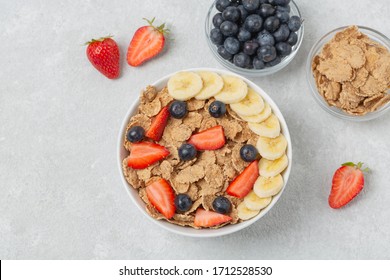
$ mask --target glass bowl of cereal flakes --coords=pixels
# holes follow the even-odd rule
[[[323,36],[312,48],[309,54],[306,67],[306,74],[313,98],[323,109],[332,115],[346,120],[357,121],[366,121],[378,118],[390,110],[390,39],[384,35],[370,28],[361,26],[346,26],[335,29]]]
[[[140,97],[132,104],[123,120],[118,137],[117,162],[122,182],[133,203],[140,211],[133,214],[141,214],[148,220],[173,233],[194,237],[217,237],[239,231],[260,220],[278,201],[287,185],[292,163],[292,143],[286,122],[276,103],[257,85],[245,78],[225,70],[208,68],[194,68],[172,73],[149,85],[141,92]]]

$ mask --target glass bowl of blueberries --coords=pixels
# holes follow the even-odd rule
[[[287,66],[293,59],[297,53],[301,45],[303,39],[304,31],[303,21],[298,7],[294,1],[288,0],[215,0],[208,12],[205,24],[205,31],[208,44],[212,52],[218,61],[229,70],[245,76],[259,77],[273,74]]]

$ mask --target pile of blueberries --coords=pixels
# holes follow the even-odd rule
[[[280,63],[283,57],[288,56],[292,51],[292,47],[297,44],[298,39],[297,32],[301,27],[302,21],[300,17],[296,16],[290,16],[290,0],[217,0],[215,3],[217,9],[220,13],[215,14],[212,20],[214,27],[210,33],[210,38],[213,44],[218,46],[217,51],[221,57],[233,63],[238,67],[252,69],[261,69],[274,66]]]

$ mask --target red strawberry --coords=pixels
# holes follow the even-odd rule
[[[337,209],[342,207],[348,203],[363,189],[364,185],[364,176],[363,172],[368,171],[368,167],[362,170],[363,163],[360,162],[357,164],[350,162],[343,164],[335,173],[333,177],[332,184],[331,192],[329,196],[329,203],[330,207]]]
[[[166,180],[159,178],[159,179],[146,187],[147,196],[152,205],[162,214],[168,219],[172,218],[174,215],[176,210],[174,202],[175,195],[172,188]]]
[[[232,217],[225,215],[212,211],[207,211],[201,208],[198,208],[196,212],[194,221],[194,225],[198,227],[210,227],[218,225],[232,220]]]
[[[241,198],[245,197],[253,188],[254,185],[256,181],[259,176],[258,161],[256,160],[246,167],[243,172],[239,175],[231,182],[226,191],[229,195]]]
[[[163,108],[155,118],[152,123],[149,129],[146,133],[145,136],[155,141],[160,141],[167,123],[168,119],[170,115],[168,106],[167,106]]]
[[[156,162],[168,156],[170,153],[166,148],[160,145],[154,143],[148,142],[141,142],[132,144],[131,149],[130,155],[128,158],[128,166],[134,169],[142,169],[146,168]]]
[[[225,138],[224,131],[222,127],[223,126],[216,126],[214,127],[213,127],[193,135],[192,135],[188,141],[190,144],[194,145],[197,150],[216,150],[224,146],[226,141]]]
[[[157,27],[153,26],[154,18],[150,21],[145,19],[149,24],[149,26],[143,26],[138,29],[135,33],[132,39],[128,48],[127,57],[127,61],[130,66],[138,66],[157,55],[163,50],[165,42],[165,35],[170,31],[165,28],[165,23]]]
[[[88,59],[97,70],[110,79],[114,79],[118,77],[120,73],[120,64],[119,66],[120,55],[118,46],[114,40],[109,37],[104,37],[97,40],[93,39],[89,42],[86,43],[88,46],[86,51]]]

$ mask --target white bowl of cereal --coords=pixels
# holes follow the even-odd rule
[[[280,110],[270,97],[259,87],[248,79],[224,70],[205,68],[193,68],[170,74],[153,83],[142,91],[139,100],[132,104],[122,123],[118,138],[118,165],[123,184],[132,201],[149,220],[170,231],[182,235],[196,237],[216,237],[236,232],[256,222],[272,208],[281,196],[289,178],[292,160],[292,150],[289,130]]]
[[[327,112],[342,119],[354,121],[366,121],[378,118],[390,110],[390,39],[384,35],[370,28],[361,26],[344,26],[336,29],[323,36],[312,48],[309,54],[306,67],[306,74],[311,90],[312,95],[318,104]]]

